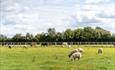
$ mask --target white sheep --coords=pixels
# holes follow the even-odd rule
[[[72,47],[70,46],[72,45],[68,45],[68,48]]]
[[[79,52],[84,53],[84,49],[80,48],[78,48],[78,50]]]
[[[103,50],[103,48],[98,48],[98,54],[102,54]]]
[[[27,48],[26,44],[25,46],[24,44],[23,48]]]
[[[71,51],[68,55],[69,59],[73,53],[78,52],[78,49],[75,49]]]
[[[70,58],[72,60],[70,61],[75,60],[76,60],[77,57],[79,61],[82,55],[80,52],[76,52],[72,54]]]
[[[68,43],[64,42],[62,43],[62,47],[64,47],[68,45]]]
[[[64,47],[64,45],[61,45],[61,47]]]

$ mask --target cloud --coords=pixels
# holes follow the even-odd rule
[[[97,14],[98,17],[103,18],[108,18],[115,19],[115,4],[111,4],[111,5],[106,6],[102,8],[101,12]]]
[[[72,19],[70,23],[74,23],[72,25],[72,27],[79,27],[92,26],[97,26],[95,24],[101,23],[102,22],[98,19],[94,18],[89,18],[86,16],[80,17],[72,16]]]
[[[86,3],[98,3],[102,1],[103,0],[86,0]]]
[[[85,3],[88,4],[94,4],[92,5],[97,4],[105,4],[114,2],[114,0],[85,0]]]
[[[98,17],[103,18],[111,18],[115,19],[115,15],[109,14],[101,13],[97,15]]]
[[[112,32],[114,32],[115,18],[115,13],[114,5],[113,0],[65,0],[67,1],[63,0],[27,0],[0,0],[1,1],[0,4],[1,4],[0,9],[1,14],[0,15],[0,24],[2,24],[1,28],[1,32],[6,35],[10,35],[10,36],[15,34],[16,33],[20,33],[24,34],[27,32],[33,33],[34,34],[43,32],[47,32],[47,29],[50,28],[54,27],[56,30],[61,32],[68,28],[72,28],[72,29],[80,27],[89,26],[90,26],[94,27],[99,26],[111,31]]]

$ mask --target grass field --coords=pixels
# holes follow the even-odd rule
[[[14,48],[14,47],[10,49],[7,47],[0,47],[0,70],[115,70],[115,48],[103,48],[103,53],[102,55],[98,55],[97,52],[98,47],[85,47],[81,46],[83,49],[84,47],[85,52],[82,57],[78,62],[78,60],[74,61],[70,61],[70,60],[67,55],[68,55],[69,52],[73,49],[77,48],[78,47],[73,47],[69,48],[65,47],[66,48],[57,47],[53,47],[54,46],[50,47],[45,47],[29,48],[16,48],[18,47]]]

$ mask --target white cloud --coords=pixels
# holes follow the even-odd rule
[[[98,3],[102,1],[103,0],[86,0],[86,3]]]
[[[88,4],[103,4],[111,2],[113,0],[85,0],[85,3]]]
[[[26,1],[26,0],[21,1],[15,0],[4,0],[4,2],[2,2],[0,9],[2,14],[0,14],[0,17],[2,16],[0,24],[2,24],[2,27],[1,32],[4,34],[9,35],[13,35],[16,33],[20,33],[25,34],[26,32],[30,32],[34,34],[42,32],[46,32],[47,29],[51,27],[57,28],[56,29],[57,31],[61,31],[61,32],[68,28],[72,28],[72,29],[77,27],[90,26],[95,27],[97,26],[104,27],[104,28],[113,32],[115,27],[115,18],[111,18],[109,17],[115,16],[115,7],[114,9],[115,4],[113,3],[106,3],[111,1],[107,0],[87,0],[83,2],[82,1],[70,0],[64,1],[66,0],[55,0],[51,1],[49,0],[45,1],[41,0],[30,0]]]

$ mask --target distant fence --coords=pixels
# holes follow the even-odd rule
[[[115,45],[115,42],[0,42],[0,45],[63,45],[63,43],[67,43],[69,45]]]

